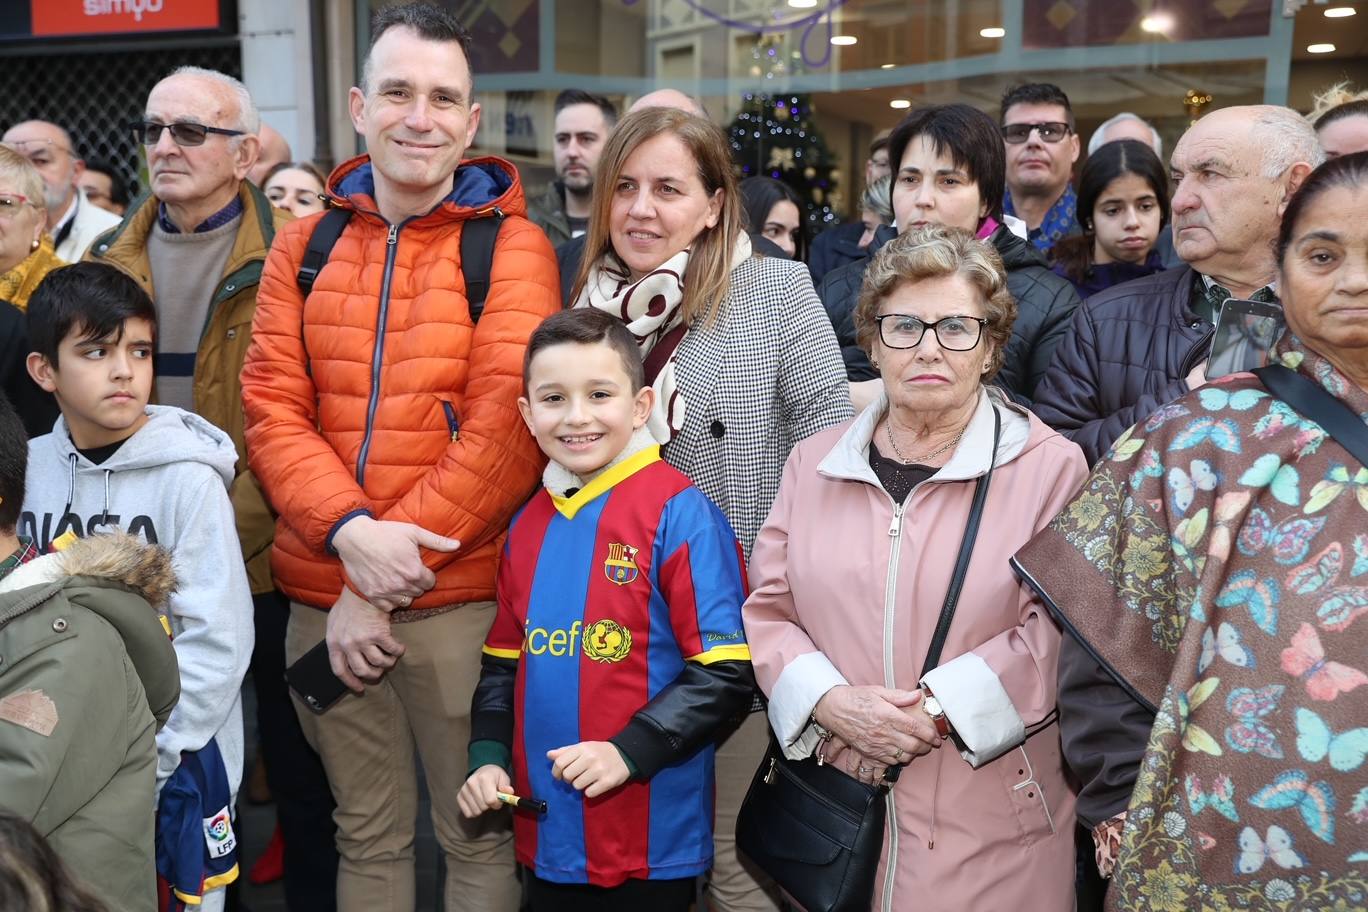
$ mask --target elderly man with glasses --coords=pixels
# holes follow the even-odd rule
[[[95,206],[86,198],[80,186],[86,167],[84,161],[76,154],[70,134],[57,124],[32,119],[15,125],[3,134],[3,143],[28,159],[43,179],[47,232],[52,236],[57,257],[65,262],[74,262],[82,257],[96,236],[118,224],[118,217]]]
[[[1067,95],[1056,85],[1042,83],[1020,85],[1006,91],[1001,102],[1001,128],[1006,150],[1006,194],[1004,200],[1004,213],[1025,220],[1031,243],[1044,254],[1060,240],[1081,230],[1076,217],[1076,197],[1070,181],[1072,167],[1079,157],[1081,144],[1075,129],[1075,120]]]
[[[239,455],[230,493],[256,611],[257,645],[251,666],[258,688],[258,727],[284,836],[287,872],[286,895],[297,908],[330,908],[336,864],[330,820],[331,799],[318,757],[307,748],[283,683],[285,604],[272,583],[269,559],[275,520],[247,463],[240,374],[250,340],[262,267],[277,232],[292,216],[274,206],[246,177],[259,155],[259,115],[247,89],[239,80],[212,70],[183,66],[153,86],[143,111],[127,128],[146,151],[150,193],[129,209],[120,225],[95,240],[86,259],[109,263],[131,276],[153,297],[158,317],[155,402],[189,409],[230,434]],[[228,774],[234,791],[240,782],[242,757],[232,757]],[[292,875],[308,876],[308,884],[291,883]]]

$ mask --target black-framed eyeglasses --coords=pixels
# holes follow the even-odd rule
[[[879,326],[881,339],[885,346],[894,349],[911,349],[920,344],[927,330],[932,331],[941,347],[951,351],[970,351],[979,344],[983,329],[989,321],[983,318],[956,315],[945,317],[929,324],[912,315],[892,313],[875,316]]]
[[[174,142],[180,146],[198,146],[204,144],[209,134],[232,136],[244,135],[244,131],[214,127],[192,122],[180,122],[165,124],[152,121],[134,121],[127,125],[131,131],[136,142],[149,147],[154,146],[159,142],[163,130],[168,130]]]
[[[1037,122],[1005,125],[1000,129],[1005,142],[1012,144],[1021,144],[1027,141],[1033,129],[1038,131],[1042,141],[1051,144],[1058,143],[1071,132],[1069,125],[1063,122]]]

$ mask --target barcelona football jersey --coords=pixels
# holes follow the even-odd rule
[[[517,858],[546,881],[614,886],[629,878],[672,879],[706,872],[712,860],[713,752],[711,745],[661,770],[648,781],[633,781],[593,800],[553,777],[547,751],[581,742],[610,740],[690,663],[749,659],[740,610],[746,594],[743,561],[735,536],[721,511],[651,447],[602,473],[569,499],[540,491],[514,520],[507,539],[498,577],[498,612],[484,649],[491,656],[518,660],[514,694],[513,781],[516,793],[546,800],[546,815],[514,815]]]

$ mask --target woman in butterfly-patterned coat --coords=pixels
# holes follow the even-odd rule
[[[1334,434],[1269,391],[1260,377],[1242,373],[1171,402],[1120,438],[1077,499],[1013,559],[1020,574],[1040,593],[1067,632],[1060,658],[1059,706],[1066,757],[1081,781],[1077,817],[1093,829],[1100,868],[1112,877],[1105,905],[1111,910],[1266,909],[1363,909],[1368,906],[1368,705],[1365,701],[1368,613],[1368,467],[1342,443],[1368,423],[1368,152],[1332,160],[1313,172],[1284,215],[1277,249],[1288,332],[1274,349],[1290,380],[1329,394],[1328,404],[1348,407]]]

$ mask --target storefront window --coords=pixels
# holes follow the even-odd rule
[[[1002,91],[1021,81],[1055,82],[1070,96],[1084,143],[1099,123],[1121,111],[1130,111],[1155,124],[1168,148],[1193,120],[1208,110],[1237,104],[1274,103],[1310,110],[1315,92],[1342,80],[1368,86],[1368,9],[1330,19],[1327,5],[1291,0],[1206,0],[1202,2],[1098,3],[1079,0],[501,0],[494,4],[445,0],[473,32],[477,95],[485,110],[476,151],[505,155],[517,162],[529,186],[551,178],[552,109],[556,93],[570,87],[595,91],[622,105],[657,87],[671,86],[701,99],[711,117],[730,130],[742,173],[773,174],[800,188],[816,222],[850,215],[858,200],[868,145],[914,105],[954,101],[971,103],[995,115]],[[363,50],[369,35],[358,28],[358,47]],[[376,9],[384,0],[363,0]]]

